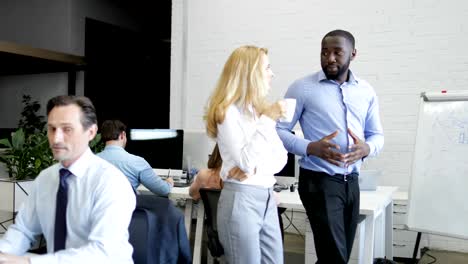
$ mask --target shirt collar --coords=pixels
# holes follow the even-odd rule
[[[349,81],[346,83],[354,84],[358,84],[359,82],[359,78],[355,76],[351,70],[349,70]],[[328,80],[322,69],[318,74],[318,81],[320,82],[326,80]]]
[[[90,162],[94,155],[88,146],[87,150],[69,167],[65,169],[67,169],[74,175],[79,178],[85,175],[86,171],[87,171],[90,164]],[[60,162],[59,170],[66,167],[64,167]]]
[[[111,149],[118,150],[124,150],[124,148],[120,146],[116,145],[106,145],[104,149],[105,150],[113,150]]]

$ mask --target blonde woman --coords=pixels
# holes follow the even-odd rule
[[[220,173],[224,184],[218,205],[218,212],[217,219],[219,238],[224,248],[227,263],[283,263],[283,248],[277,213],[277,207],[275,202],[272,188],[275,182],[274,174],[280,171],[287,162],[287,153],[275,129],[276,122],[284,113],[284,101],[268,104],[265,99],[268,92],[273,75],[267,54],[267,49],[253,46],[243,46],[235,50],[228,58],[216,87],[210,99],[206,115],[207,131],[210,136],[216,139],[223,162]]]

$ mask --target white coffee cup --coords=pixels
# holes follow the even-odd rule
[[[294,116],[296,105],[296,99],[290,98],[286,98],[285,100],[284,98],[286,111],[285,110],[284,116],[279,119],[280,122],[291,122]]]

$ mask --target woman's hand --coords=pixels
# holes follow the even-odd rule
[[[231,179],[235,179],[239,181],[244,181],[248,177],[240,168],[236,167],[234,167],[229,171],[228,178]]]

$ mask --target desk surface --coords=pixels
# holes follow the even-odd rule
[[[173,187],[170,194],[169,193],[169,198],[175,198],[173,199],[184,198],[191,199],[191,197],[189,194],[189,187]],[[140,189],[139,187],[138,189]]]
[[[383,210],[387,204],[391,202],[392,198],[392,194],[397,190],[397,187],[387,186],[378,186],[377,191],[360,191],[360,214],[366,215],[370,215],[374,214],[378,211]],[[297,191],[293,192],[285,190],[279,192],[278,195],[280,203],[278,206],[287,208],[304,210],[301,200]]]
[[[169,198],[172,198],[177,199],[182,198],[191,199],[191,197],[189,194],[189,187],[173,187],[170,194],[169,193]],[[151,193],[146,187],[141,184],[140,184],[138,188],[136,189],[140,192],[144,194],[151,194]]]
[[[391,202],[392,198],[392,194],[397,190],[397,187],[387,186],[379,186],[376,191],[360,191],[360,214],[366,215],[370,215],[374,214],[378,211],[383,210],[387,204]],[[279,206],[292,209],[297,209],[304,210],[301,200],[297,191],[291,192],[287,190],[284,190],[280,192],[279,191],[278,195],[280,202]],[[189,187],[173,187],[169,196],[169,197],[174,199],[183,198],[190,199],[189,191]],[[144,192],[149,192],[142,184],[138,188],[139,191]]]

